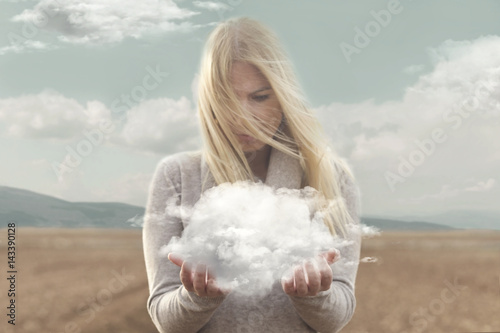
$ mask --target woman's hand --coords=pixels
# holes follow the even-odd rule
[[[328,290],[332,282],[333,274],[332,270],[329,266],[340,258],[340,252],[334,249],[327,252],[320,254],[316,258],[307,260],[306,262],[293,268],[293,274],[287,274],[290,276],[282,278],[282,287],[285,293],[292,296],[315,296],[318,292]]]
[[[195,266],[192,264],[185,261],[172,253],[168,253],[168,258],[171,262],[180,267],[181,267],[180,276],[181,282],[187,291],[193,292],[202,297],[216,297],[228,294],[230,290],[224,290],[218,287],[214,277],[210,270],[205,265],[201,264]]]

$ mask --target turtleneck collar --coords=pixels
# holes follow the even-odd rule
[[[303,175],[303,172],[298,159],[288,155],[272,147],[271,148],[269,163],[266,178],[264,183],[276,189],[281,188],[296,189],[300,189]],[[202,153],[201,156],[201,182],[203,183],[206,177],[208,176],[204,190],[208,189],[216,185],[212,173],[210,171]]]

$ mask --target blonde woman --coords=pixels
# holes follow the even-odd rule
[[[359,226],[359,191],[348,164],[334,153],[320,124],[301,93],[291,65],[276,36],[265,25],[246,17],[238,17],[218,24],[207,39],[200,67],[198,109],[203,145],[202,150],[181,152],[163,158],[157,166],[149,191],[143,230],[144,253],[150,293],[146,307],[159,332],[337,332],[349,322],[353,314],[356,302],[354,293],[361,241],[359,233],[351,232],[349,226]],[[261,181],[272,187],[298,189],[311,185],[327,198],[316,205],[325,212],[324,221],[331,233],[351,240],[350,245],[341,249],[321,254],[294,270],[292,276],[276,282],[271,292],[259,299],[240,295],[218,287],[216,279],[205,266],[191,264],[172,254],[165,258],[159,249],[175,236],[180,237],[188,222],[178,215],[168,213],[167,203],[176,200],[179,205],[193,206],[205,190],[219,184],[240,180]]]

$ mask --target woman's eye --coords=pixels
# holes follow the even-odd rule
[[[259,96],[254,96],[253,99],[257,101],[262,101],[266,100],[269,96],[270,95],[263,95]]]

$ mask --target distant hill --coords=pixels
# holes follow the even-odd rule
[[[483,210],[475,209],[461,209],[459,210],[452,210],[436,214],[431,214],[419,216],[402,216],[390,217],[386,216],[383,218],[395,219],[403,221],[411,221],[422,220],[434,223],[437,223],[457,228],[470,229],[500,230],[500,211]]]
[[[88,227],[111,228],[125,228],[138,227],[137,223],[134,224],[134,218],[143,217],[145,209],[144,208],[127,204],[111,202],[70,202],[46,195],[36,193],[31,191],[5,186],[0,186],[0,220],[5,221],[4,224],[9,221],[15,221],[18,227],[28,226],[33,227],[54,227],[75,228]]]
[[[447,230],[451,230],[456,229],[452,227],[439,224],[419,221],[406,222],[397,220],[380,218],[365,217],[361,217],[361,223],[369,226],[373,226],[381,230],[386,231],[420,231]]]
[[[18,226],[80,228],[87,227],[110,228],[136,228],[142,226],[142,218],[146,208],[127,204],[111,202],[70,202],[46,195],[22,189],[4,186],[0,186],[0,221],[15,221]],[[381,230],[403,230],[408,231],[431,230],[450,230],[452,227],[439,224],[419,221],[406,222],[395,219],[387,218],[362,217],[361,222],[369,226],[373,226]]]

